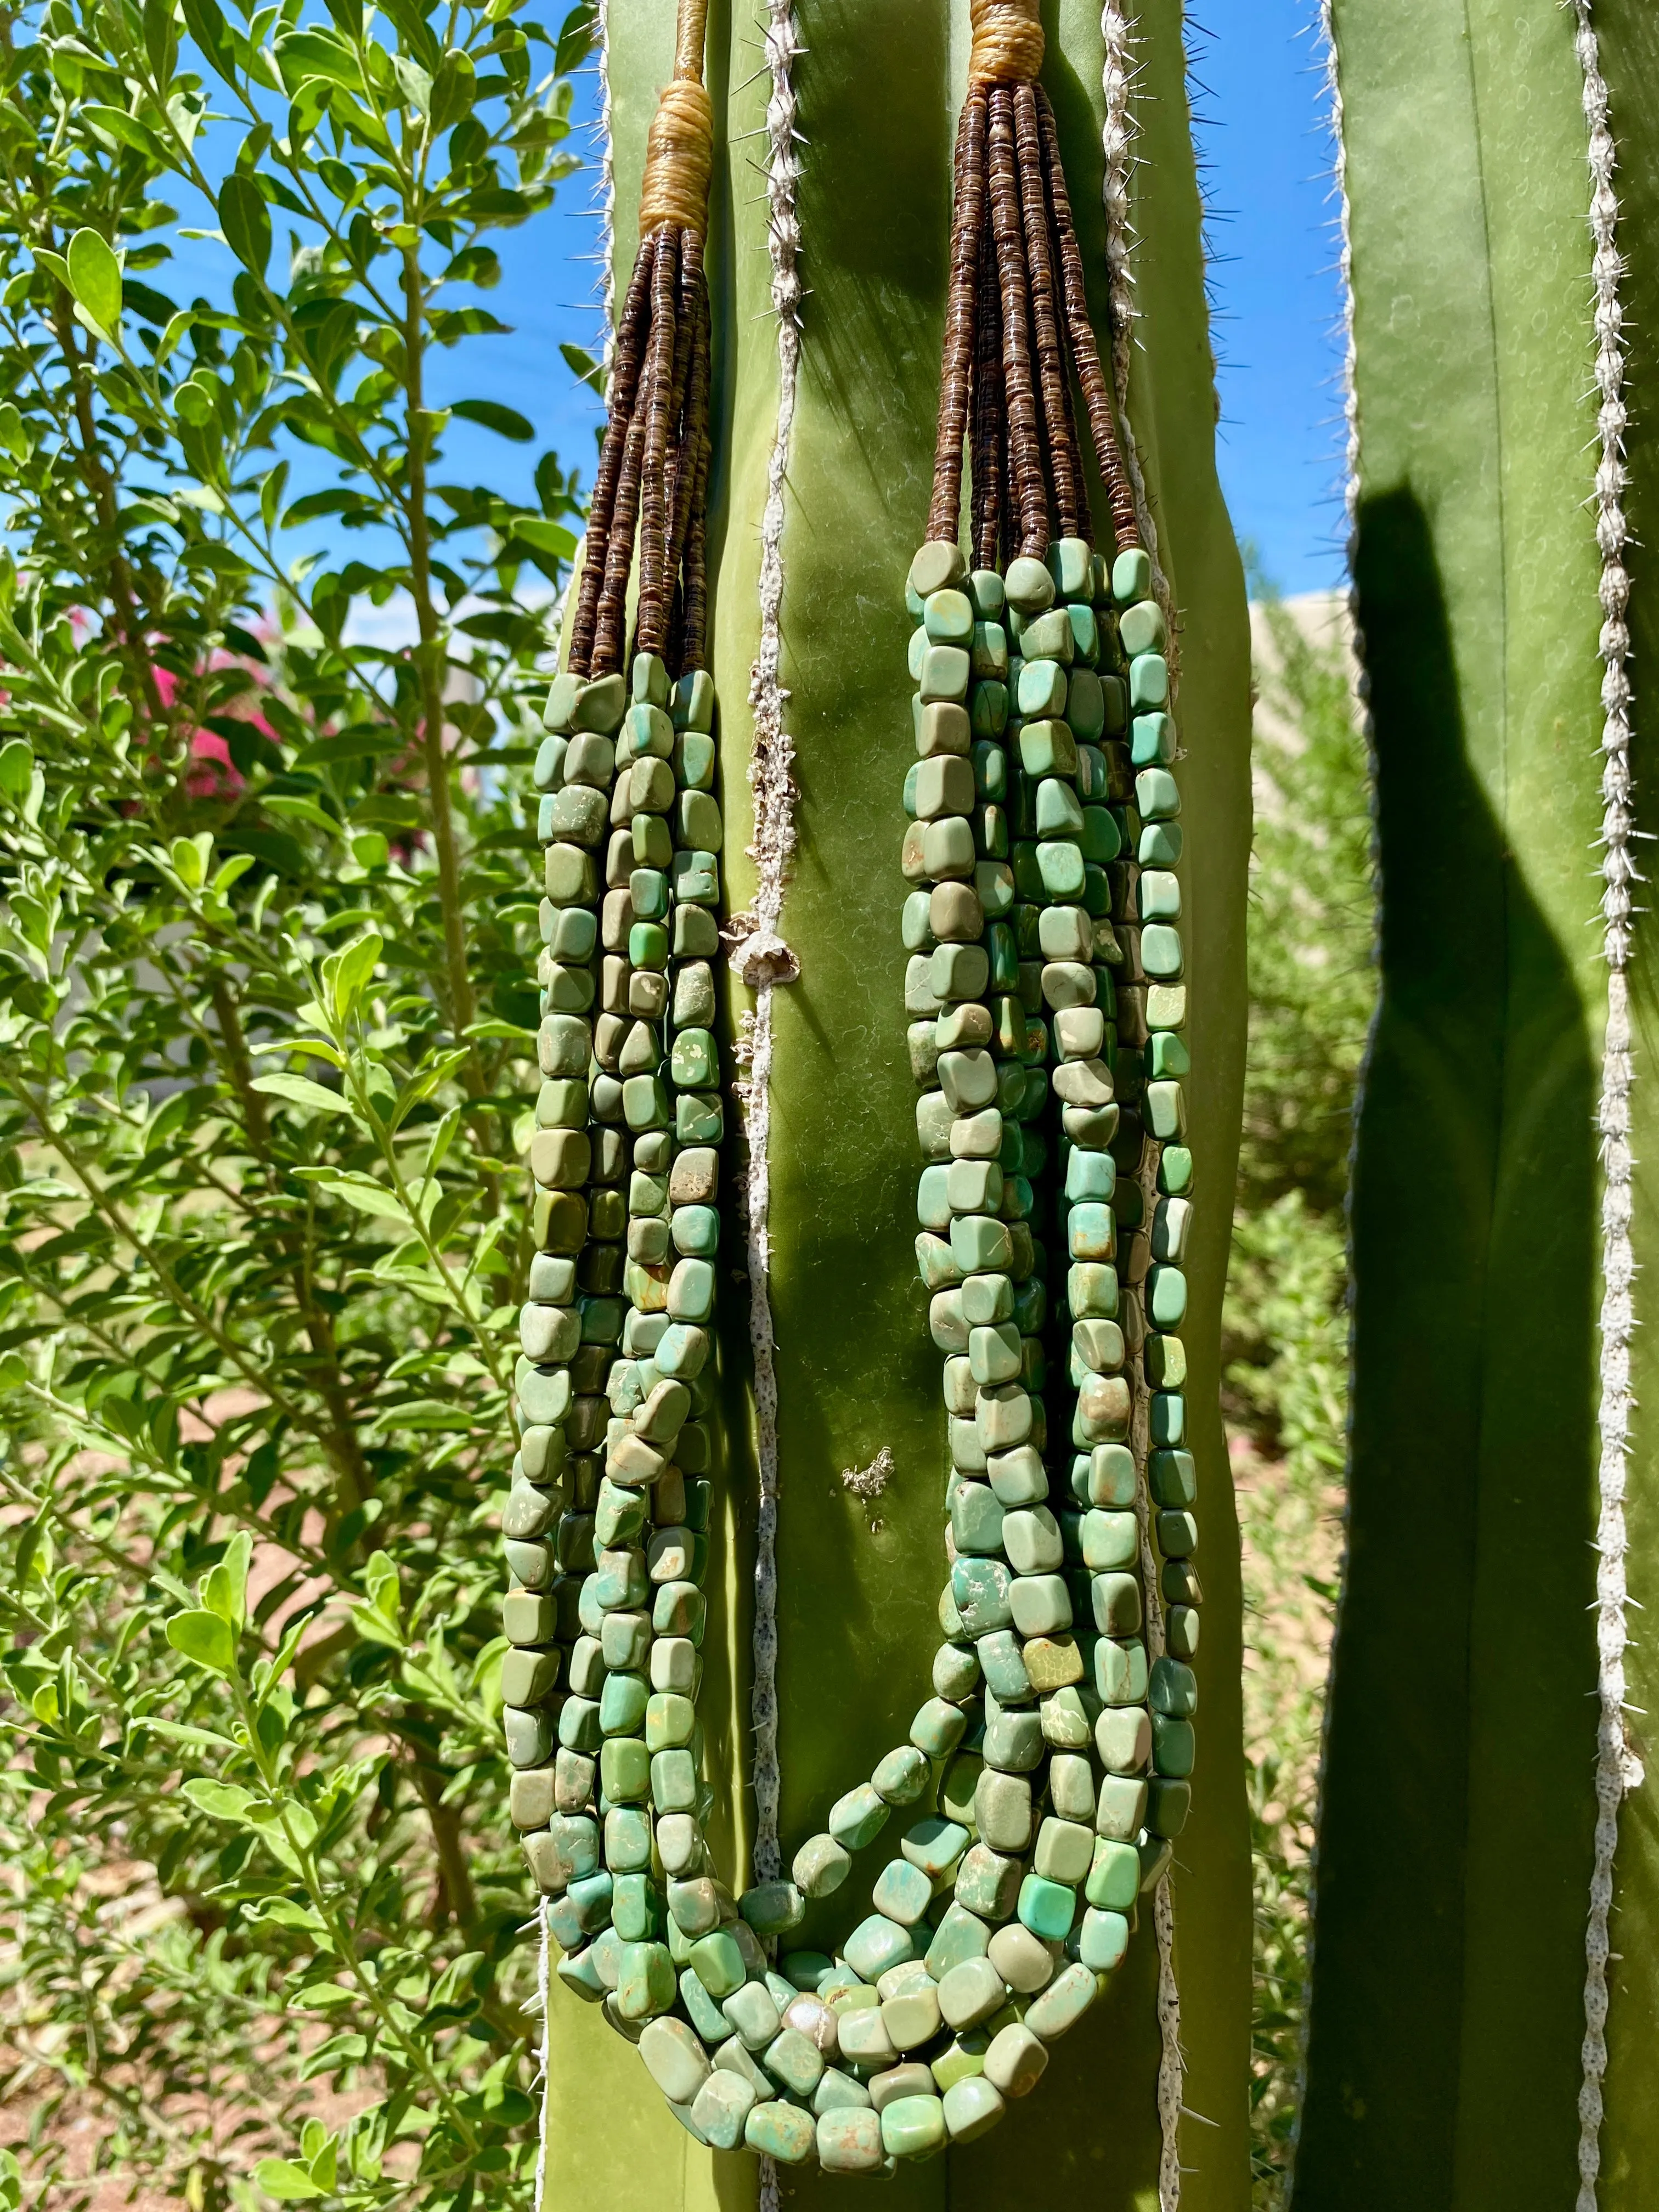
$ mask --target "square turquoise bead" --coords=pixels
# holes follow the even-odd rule
[[[884,2148],[892,2158],[922,2158],[941,2148],[948,2139],[942,2100],[928,2094],[896,2098],[884,2106],[878,2117]]]
[[[641,1740],[635,1737],[618,1736],[607,1739],[601,1748],[599,1770],[601,1787],[613,1806],[643,1803],[650,1793],[650,1758]]]
[[[1191,1722],[1156,1713],[1152,1717],[1152,1748],[1155,1772],[1180,1780],[1191,1776],[1195,1757],[1195,1734]]]
[[[1018,1910],[1018,1919],[1042,1941],[1061,1942],[1069,1935],[1076,1910],[1076,1893],[1071,1887],[1034,1874],[1025,1876],[1020,1886]]]
[[[650,1790],[653,1805],[658,1813],[693,1812],[696,1808],[697,1790],[695,1766],[690,1749],[678,1748],[657,1752],[650,1757]]]
[[[1132,714],[1164,709],[1170,700],[1170,682],[1167,661],[1158,653],[1143,653],[1132,658],[1129,668],[1129,704]]]
[[[848,1851],[861,1850],[880,1832],[890,1815],[890,1806],[868,1783],[864,1783],[849,1790],[831,1807],[826,1824],[830,1836]]]
[[[917,1956],[910,1929],[881,1914],[873,1912],[850,1932],[842,1948],[848,1963],[864,1982],[873,1983],[891,1967]]]
[[[1095,1973],[1109,1972],[1120,1963],[1128,1946],[1129,1921],[1122,1912],[1090,1909],[1085,1911],[1078,1936],[1078,1956],[1079,1963]]]
[[[649,1697],[648,1686],[641,1674],[618,1672],[609,1674],[604,1682],[600,1700],[600,1728],[605,1736],[636,1735],[643,1725]]]

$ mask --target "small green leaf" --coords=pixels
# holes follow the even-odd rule
[[[203,1608],[173,1615],[166,1624],[166,1636],[170,1645],[189,1659],[214,1672],[228,1676],[234,1672],[235,1641],[232,1628],[216,1613]]]
[[[290,2161],[276,2159],[260,2160],[253,2169],[256,2185],[267,2195],[283,2203],[318,2198],[326,2193],[306,2169]]]
[[[593,47],[598,20],[598,0],[579,0],[579,4],[570,10],[561,26],[556,47],[554,65],[556,75],[568,76],[580,68]]]
[[[330,1175],[319,1178],[319,1185],[360,1211],[373,1217],[406,1222],[409,1217],[407,1207],[394,1191],[363,1175]]]
[[[344,1022],[373,975],[384,951],[384,940],[379,933],[370,929],[337,955],[332,977],[332,994],[337,1019]]]
[[[192,1778],[182,1783],[182,1793],[187,1800],[212,1818],[232,1821],[241,1821],[253,1801],[249,1792],[238,1787],[201,1778]]]
[[[605,394],[602,364],[582,347],[562,341],[559,349],[568,366],[580,382],[587,386],[602,399]]]
[[[218,195],[217,208],[225,238],[238,258],[258,277],[263,278],[270,260],[272,234],[269,207],[252,177],[236,170],[226,178]]]
[[[574,535],[557,524],[532,515],[514,518],[510,532],[511,538],[559,559],[571,560],[575,553]]]
[[[0,790],[15,803],[20,803],[28,792],[33,770],[33,754],[28,740],[15,737],[0,748]]]
[[[21,460],[27,459],[29,448],[21,415],[15,405],[9,402],[0,406],[0,442],[15,459]]]
[[[476,97],[477,82],[472,60],[465,52],[453,51],[446,53],[434,78],[430,99],[429,125],[434,137],[469,114]]]
[[[251,1086],[253,1090],[316,1111],[337,1113],[351,1111],[349,1101],[341,1095],[303,1077],[284,1073],[256,1078]]]
[[[523,416],[509,407],[489,400],[472,399],[453,402],[450,411],[453,415],[477,423],[507,439],[517,442],[530,442],[535,438],[533,425]]]
[[[76,301],[99,333],[112,338],[120,324],[122,295],[120,264],[113,250],[96,230],[83,226],[70,240],[66,258],[70,288]]]

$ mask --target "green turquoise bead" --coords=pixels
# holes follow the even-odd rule
[[[927,1874],[902,1856],[889,1863],[874,1883],[871,1900],[877,1912],[905,1927],[912,1927],[924,1917],[933,1899],[933,1884]]]
[[[1176,1838],[1182,1832],[1190,1809],[1191,1790],[1188,1781],[1154,1777],[1149,1784],[1145,1815],[1146,1826],[1152,1834],[1164,1838]]]
[[[756,2104],[746,2118],[744,2139],[750,2149],[787,2165],[803,2166],[814,2157],[817,2143],[817,2124],[811,2113],[775,2100]]]
[[[762,2063],[769,2075],[801,2098],[809,2097],[824,2072],[824,2059],[814,2043],[805,2034],[793,2027],[787,2027],[767,2045]]]
[[[1057,593],[1062,599],[1082,599],[1093,592],[1094,550],[1085,539],[1074,537],[1062,537],[1051,540],[1046,554],[1046,565]]]
[[[887,1804],[906,1805],[915,1802],[926,1790],[931,1778],[927,1758],[914,1746],[906,1742],[889,1753],[878,1763],[872,1777],[872,1786]]]
[[[1000,2092],[980,2072],[953,2081],[943,2090],[942,2110],[948,2135],[954,2142],[970,2142],[986,2133],[1003,2118],[1006,2107]]]
[[[861,1921],[847,1937],[842,1951],[848,1965],[866,1982],[872,1983],[890,1968],[917,1956],[910,1929],[878,1912]]]
[[[633,924],[629,933],[628,955],[630,964],[637,969],[661,970],[666,968],[669,951],[667,933],[659,922],[642,921]]]
[[[601,1787],[615,1809],[641,1806],[648,1798],[650,1784],[650,1758],[641,1739],[620,1735],[607,1740],[601,1749],[599,1765]],[[644,1864],[631,1848],[625,1858],[617,1855],[622,1847],[613,1844],[607,1828],[606,1859],[614,1867]],[[619,1833],[635,1834],[632,1825],[619,1827]],[[645,1832],[644,1848],[648,1859],[648,1828]],[[632,1819],[643,1820],[643,1814],[634,1814]]]
[[[1019,760],[1026,775],[1032,778],[1069,777],[1077,774],[1077,752],[1073,735],[1065,721],[1050,719],[1036,719],[1025,721],[1018,733]],[[1022,673],[1022,697],[1032,670],[1029,665]],[[1034,708],[1022,710],[1036,715],[1042,711]],[[1037,664],[1042,668],[1053,664]]]
[[[659,1942],[635,1942],[623,1944],[616,1995],[618,2010],[625,2020],[641,2021],[668,2011],[673,2003],[677,1987],[673,1967],[667,1949]]]
[[[658,1753],[650,1759],[650,1790],[653,1805],[659,1814],[695,1811],[697,1792],[695,1765],[690,1750],[675,1749]]]
[[[1146,1646],[1139,1641],[1120,1641],[1105,1635],[1095,1646],[1095,1688],[1103,1704],[1109,1706],[1137,1705],[1145,1700],[1149,1676]],[[1139,1602],[1122,1584],[1133,1582],[1133,1577],[1112,1577],[1113,1600],[1102,1599],[1102,1604],[1120,1602],[1122,1616],[1138,1620]]]
[[[1145,1820],[1150,1817],[1149,1785],[1146,1779],[1136,1776],[1105,1774],[1100,1783],[1096,1814],[1097,1834],[1118,1842],[1133,1843]]]
[[[695,2130],[710,2148],[732,2151],[743,2143],[745,2121],[757,2100],[757,2092],[751,2082],[722,2068],[712,2073],[698,2092],[690,2111]]]
[[[1160,653],[1145,653],[1131,659],[1129,669],[1129,704],[1132,714],[1165,708],[1170,699],[1170,680],[1167,663]]]
[[[592,1755],[598,1753],[602,1741],[599,1701],[573,1696],[568,1698],[558,1717],[558,1742],[563,1748]]]
[[[1009,1626],[1012,1618],[1009,1600],[1011,1578],[1008,1569],[1000,1560],[960,1558],[953,1563],[951,1581],[951,1593],[966,1634],[975,1638]]]
[[[723,1929],[699,1939],[691,1948],[688,1963],[710,1996],[718,2003],[742,1987],[747,1978],[743,1954],[735,1938]]]
[[[1026,2011],[1025,2029],[1046,2045],[1067,2032],[1094,2005],[1102,1986],[1093,1969],[1075,1962],[1066,1968],[1032,2002]]]
[[[1085,886],[1085,863],[1080,846],[1073,841],[1052,840],[1038,843],[1034,851],[1042,896],[1054,900],[1080,898]],[[1081,831],[1080,817],[1076,830]]]
[[[1158,1548],[1165,1559],[1185,1559],[1195,1547],[1197,1540],[1196,1524],[1192,1514],[1183,1510],[1160,1510],[1156,1516],[1154,1523]]]
[[[889,2155],[898,2159],[922,2158],[942,2148],[947,2138],[943,2101],[933,2095],[919,2094],[896,2098],[881,2110],[879,2118],[883,2145]]]
[[[1150,1037],[1145,1048],[1145,1072],[1150,1079],[1180,1078],[1190,1071],[1190,1054],[1183,1040],[1169,1031],[1158,1031]]]
[[[1140,932],[1140,955],[1142,966],[1147,976],[1173,980],[1182,975],[1183,954],[1180,930],[1169,923],[1159,922],[1145,924]]]
[[[1157,1328],[1164,1330],[1178,1329],[1185,1316],[1187,1303],[1187,1285],[1184,1273],[1177,1268],[1154,1265],[1148,1274],[1148,1314]]]
[[[1023,1656],[1021,1642],[1010,1629],[1000,1629],[981,1636],[975,1648],[987,1686],[996,1698],[1007,1703],[1030,1696],[1031,1684]]]
[[[1034,1874],[1027,1875],[1021,1883],[1018,1908],[1019,1920],[1034,1934],[1045,1942],[1061,1942],[1069,1935],[1076,1908],[1075,1891],[1065,1885]]]
[[[707,1029],[691,1027],[680,1030],[674,1037],[670,1057],[670,1079],[680,1089],[708,1089],[719,1082],[719,1054],[714,1038]]]
[[[1119,617],[1119,636],[1123,651],[1132,660],[1144,654],[1163,652],[1168,635],[1162,611],[1153,600],[1144,600],[1123,611]]]
[[[1162,1507],[1187,1507],[1194,1504],[1196,1494],[1196,1470],[1193,1455],[1185,1449],[1155,1450],[1149,1455],[1148,1467],[1149,1486],[1155,1502]]]
[[[831,1838],[848,1851],[857,1851],[872,1841],[885,1825],[891,1808],[868,1783],[858,1784],[831,1806],[827,1825]]]
[[[1073,666],[1067,684],[1066,718],[1075,738],[1086,743],[1097,741],[1104,734],[1106,721],[1106,700],[1101,680],[1091,666]],[[1073,633],[1079,659],[1091,658],[1097,647],[1097,640],[1091,637],[1086,644],[1076,638],[1077,617],[1086,611],[1076,610],[1073,615]]]
[[[962,702],[966,700],[971,672],[971,656],[963,645],[924,643],[917,672],[919,693],[924,702],[938,701]]]
[[[1035,825],[1038,838],[1062,836],[1071,838],[1080,836],[1084,825],[1082,807],[1072,787],[1057,775],[1046,776],[1036,787]]]
[[[885,2161],[881,2117],[870,2106],[845,2102],[820,2112],[817,2121],[817,2143],[819,2163],[826,2172],[872,2172],[880,2171]]]
[[[1004,574],[1004,586],[1008,604],[1027,617],[1039,615],[1054,603],[1054,582],[1045,562],[1028,556],[1019,556],[1008,564]]]
[[[1045,1818],[1039,1827],[1033,1862],[1034,1874],[1048,1881],[1074,1888],[1083,1883],[1089,1874],[1096,1841],[1090,1829],[1078,1822],[1051,1816]]]
[[[1191,1776],[1195,1757],[1195,1735],[1192,1723],[1186,1720],[1154,1713],[1152,1723],[1154,1768],[1158,1774],[1184,1780]]]
[[[1103,866],[1115,861],[1121,853],[1122,842],[1117,823],[1110,810],[1102,805],[1088,805],[1082,809],[1083,822],[1079,837],[1080,850],[1085,863]]]
[[[1144,1093],[1143,1115],[1149,1132],[1161,1141],[1178,1141],[1184,1135],[1186,1124],[1184,1097],[1179,1082],[1160,1081],[1147,1084]]]
[[[984,1957],[991,1935],[985,1920],[962,1901],[959,1895],[947,1907],[929,1944],[924,1960],[928,1974],[940,1983],[953,1968],[969,1960]]]
[[[1111,571],[1111,589],[1113,599],[1120,610],[1148,598],[1152,592],[1152,571],[1150,556],[1143,548],[1132,547],[1116,555]]]
[[[1174,760],[1176,748],[1176,735],[1174,722],[1166,713],[1159,712],[1136,715],[1131,727],[1131,759],[1136,768],[1168,764]]]
[[[1139,1889],[1140,1869],[1139,1855],[1131,1841],[1114,1839],[1103,1834],[1097,1838],[1085,1886],[1085,1897],[1091,1906],[1126,1913],[1133,1910]],[[1144,1793],[1144,1784],[1136,1786]]]
[[[1154,821],[1169,818],[1179,814],[1181,804],[1178,787],[1173,776],[1166,768],[1151,767],[1139,771],[1135,779],[1135,799],[1137,808],[1144,821]]]
[[[936,1815],[927,1815],[913,1823],[900,1844],[904,1858],[933,1883],[944,1878],[971,1841],[969,1830],[961,1825]]]
[[[1197,1702],[1197,1683],[1193,1670],[1181,1661],[1167,1656],[1160,1656],[1152,1666],[1148,1694],[1155,1718],[1161,1715],[1189,1720],[1195,1715]]]
[[[604,1683],[600,1702],[600,1728],[605,1735],[635,1735],[644,1723],[649,1697],[648,1686],[642,1676],[630,1674],[611,1674]]]
[[[1137,859],[1143,866],[1173,866],[1180,862],[1183,855],[1184,835],[1181,823],[1172,820],[1156,820],[1146,823],[1141,830],[1137,847]]]
[[[723,2039],[728,2032],[723,2014],[694,1968],[688,1964],[679,1975],[678,1984],[681,1999],[699,2035],[706,2044],[714,2045]]]
[[[1028,718],[1060,717],[1065,714],[1067,692],[1067,673],[1057,659],[1025,659],[1019,671],[1015,696],[1018,714]],[[1022,740],[1021,753],[1024,760],[1025,749]]]
[[[962,1857],[954,1892],[957,1904],[981,1921],[994,1924],[1009,1918],[1015,1909],[1021,1872],[1021,1861],[982,1842],[972,1845]]]
[[[927,641],[934,644],[964,644],[973,636],[975,617],[973,604],[964,591],[949,586],[932,593],[924,601],[923,620]]]
[[[706,2053],[690,2029],[676,2019],[665,2018],[651,2021],[640,2038],[639,2051],[657,2085],[672,2104],[689,2106],[696,2096],[711,2071]]]
[[[820,1834],[812,1838],[797,1852],[791,1869],[794,1883],[807,1898],[817,1899],[827,1896],[841,1887],[851,1868],[851,1857],[844,1844],[830,1834]]]
[[[910,1728],[910,1743],[931,1761],[946,1758],[961,1740],[966,1728],[967,1717],[957,1706],[937,1698],[926,1702],[915,1717]]]

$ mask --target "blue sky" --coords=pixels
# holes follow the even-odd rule
[[[1197,140],[1208,202],[1214,332],[1222,405],[1218,451],[1221,477],[1238,537],[1255,547],[1267,576],[1286,594],[1334,586],[1342,575],[1341,301],[1322,52],[1313,33],[1314,0],[1199,0],[1188,34]]]

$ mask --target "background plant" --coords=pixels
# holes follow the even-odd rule
[[[448,480],[443,441],[457,415],[525,445],[532,426],[492,402],[433,403],[499,323],[478,299],[500,274],[492,234],[544,210],[570,170],[568,73],[586,50],[582,8],[552,40],[511,1],[222,11],[214,0],[58,0],[6,14],[0,108],[0,1601],[12,1759],[0,1777],[0,1845],[12,1893],[3,1978],[4,2094],[32,2116],[12,2193],[70,2205],[95,2184],[64,2168],[61,2119],[88,2117],[102,2164],[204,2211],[249,2194],[362,2204],[527,2202],[531,1970],[492,1709],[495,1491],[506,1478],[522,1225],[507,1182],[535,1074],[533,841],[520,801],[544,684],[544,612],[572,550],[573,477],[544,452],[515,497]]]
[[[1244,1546],[1247,1663],[1245,1692],[1256,1914],[1253,2166],[1259,2212],[1283,2204],[1294,2131],[1304,2006],[1309,1874],[1326,1663],[1333,1614],[1347,1400],[1347,1272],[1344,1216],[1354,1091],[1375,994],[1369,783],[1346,647],[1334,601],[1285,606],[1257,578],[1254,764],[1256,809],[1249,921],[1250,1002],[1243,1130],[1224,1320],[1225,1395]]]

